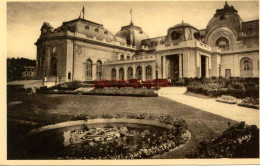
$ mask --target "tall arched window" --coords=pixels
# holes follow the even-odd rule
[[[131,67],[129,67],[127,73],[127,79],[133,79],[133,68]]]
[[[241,77],[252,77],[253,75],[252,64],[252,60],[250,58],[246,57],[244,58],[242,58],[240,62],[240,71]]]
[[[142,67],[140,66],[139,65],[136,69],[136,73],[137,79],[142,80]]]
[[[102,63],[99,59],[96,63],[96,73],[97,73],[96,77],[98,81],[100,81],[102,76]]]
[[[116,69],[114,68],[112,68],[111,73],[111,79],[115,80],[116,78]]]
[[[152,68],[149,64],[146,68],[146,79],[148,80],[152,79]]]
[[[85,80],[92,80],[92,62],[89,58],[86,62],[85,75]]]
[[[124,80],[124,68],[120,68],[119,71],[119,80]]]
[[[229,40],[228,39],[224,37],[220,37],[220,38],[216,40],[215,45],[218,47],[225,49],[225,48],[229,48]]]
[[[52,76],[56,76],[57,74],[57,62],[56,58],[52,58],[51,61],[51,74]]]

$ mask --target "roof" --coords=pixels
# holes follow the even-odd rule
[[[78,18],[70,21],[64,22],[63,23],[63,24],[67,24],[79,21],[86,22],[98,25],[98,26],[102,26],[103,28],[103,24],[100,24],[89,20],[81,19],[83,18]]]
[[[198,29],[191,25],[187,23],[181,22],[183,23],[177,24],[169,28],[170,29],[172,29],[184,27],[190,27],[194,29],[198,30]]]
[[[128,45],[133,45],[137,47],[138,48],[140,47],[142,39],[143,40],[149,38],[147,34],[143,31],[141,27],[136,26],[132,23],[130,23],[130,24],[126,26],[122,26],[120,31],[116,33],[116,37],[125,38],[126,40]]]

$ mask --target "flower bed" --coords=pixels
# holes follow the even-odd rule
[[[170,115],[157,115],[144,113],[140,114],[129,113],[127,114],[117,114],[114,116],[108,114],[96,115],[88,115],[82,114],[77,116],[72,119],[75,120],[82,120],[95,119],[99,117],[108,119],[115,118],[120,118],[139,119],[152,120],[157,121],[164,124],[168,124],[172,125],[172,128],[166,131],[161,134],[154,135],[154,133],[147,134],[145,131],[140,133],[142,136],[138,144],[140,149],[136,151],[131,151],[131,147],[123,147],[117,142],[112,143],[113,147],[119,147],[116,149],[121,149],[120,153],[116,153],[116,155],[108,155],[98,159],[134,159],[149,158],[155,155],[159,155],[169,151],[180,145],[185,143],[189,140],[190,136],[187,125],[185,121],[181,119],[176,119]],[[142,147],[141,145],[142,143],[148,146]],[[103,153],[107,154],[104,151]]]
[[[118,96],[126,96],[143,97],[158,97],[158,94],[155,94],[153,89],[137,88],[133,88],[129,87],[125,88],[116,88],[112,87],[114,88],[96,88],[88,92],[82,93],[82,95],[101,95]]]
[[[90,115],[82,114],[74,117],[73,120],[85,120],[90,121],[89,125],[101,123],[102,125],[106,120],[110,123],[107,127],[83,126],[84,127],[67,128],[62,135],[64,136],[64,149],[56,154],[52,152],[47,152],[47,154],[52,154],[51,158],[66,159],[140,159],[149,158],[155,155],[160,155],[188,142],[191,136],[185,121],[180,119],[174,119],[174,117],[167,115],[139,114],[127,113],[129,114],[123,114],[111,115],[107,114],[95,115]],[[125,124],[139,124],[139,127],[134,127],[131,125],[127,127],[123,127]],[[116,126],[112,127],[113,122],[116,124],[121,124],[122,126]],[[32,135],[29,139],[35,140],[36,135]],[[38,143],[37,143],[31,147],[37,148]],[[145,128],[144,123],[151,124]],[[44,141],[46,138],[40,138]],[[120,123],[124,119],[124,123]],[[43,133],[46,135],[47,131]],[[153,128],[153,124],[156,124]],[[76,122],[78,121],[71,121]]]
[[[237,101],[235,97],[232,96],[222,95],[220,98],[216,99],[216,101],[230,104],[236,104]]]
[[[259,158],[259,130],[256,125],[247,126],[244,122],[240,122],[230,127],[223,132],[218,138],[210,140],[211,141],[205,142],[201,142],[200,145],[197,150],[193,153],[186,156],[186,157],[191,158]]]
[[[247,97],[247,98],[241,100],[236,104],[240,106],[252,108],[259,109],[259,99],[256,99]]]
[[[259,78],[205,78],[203,79],[190,79],[187,87],[187,91],[201,94],[213,97],[217,97],[223,95],[228,95],[233,96],[237,98],[243,98],[248,97],[259,98]]]

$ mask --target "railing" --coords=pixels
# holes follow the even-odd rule
[[[248,37],[257,36],[260,34],[257,32],[240,32],[239,35],[239,37]]]
[[[105,64],[109,64],[124,63],[128,63],[137,62],[148,61],[155,60],[155,56],[147,55],[148,56],[136,57],[135,57],[131,59],[117,60],[107,61],[103,63]]]
[[[201,42],[197,40],[187,40],[189,41],[184,41],[176,43],[171,43],[159,45],[157,47],[157,51],[165,50],[170,49],[175,49],[187,47],[192,47],[196,48],[195,47],[199,48],[209,51],[213,50],[212,49],[212,47],[208,46],[208,45]]]

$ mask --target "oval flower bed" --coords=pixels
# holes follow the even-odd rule
[[[235,97],[231,96],[223,95],[222,96],[216,99],[216,101],[230,104],[236,104],[237,101]]]
[[[247,97],[247,98],[241,100],[236,104],[239,106],[241,106],[251,108],[259,109],[259,99],[256,99]]]
[[[48,157],[62,159],[138,159],[149,158],[153,156],[162,154],[171,150],[183,144],[187,143],[191,136],[189,130],[188,132],[186,121],[179,119],[175,119],[169,115],[134,114],[129,113],[125,115],[118,114],[115,116],[104,114],[100,116],[96,115],[80,115],[73,118],[73,120],[82,120],[78,122],[88,122],[89,125],[78,128],[69,127],[63,132],[64,140],[64,148],[56,154],[52,152],[55,155]],[[55,124],[49,126],[49,129],[56,129]],[[37,129],[39,131],[46,131],[47,127],[45,125],[44,130]],[[58,126],[64,129],[65,126],[58,124]],[[38,135],[33,135],[32,140]],[[101,126],[94,126],[101,123]],[[42,140],[46,140],[46,138],[41,138]],[[107,126],[102,126],[107,123]],[[35,147],[36,149],[38,144],[37,143]],[[78,121],[71,121],[72,123]],[[41,135],[41,132],[37,133]]]

